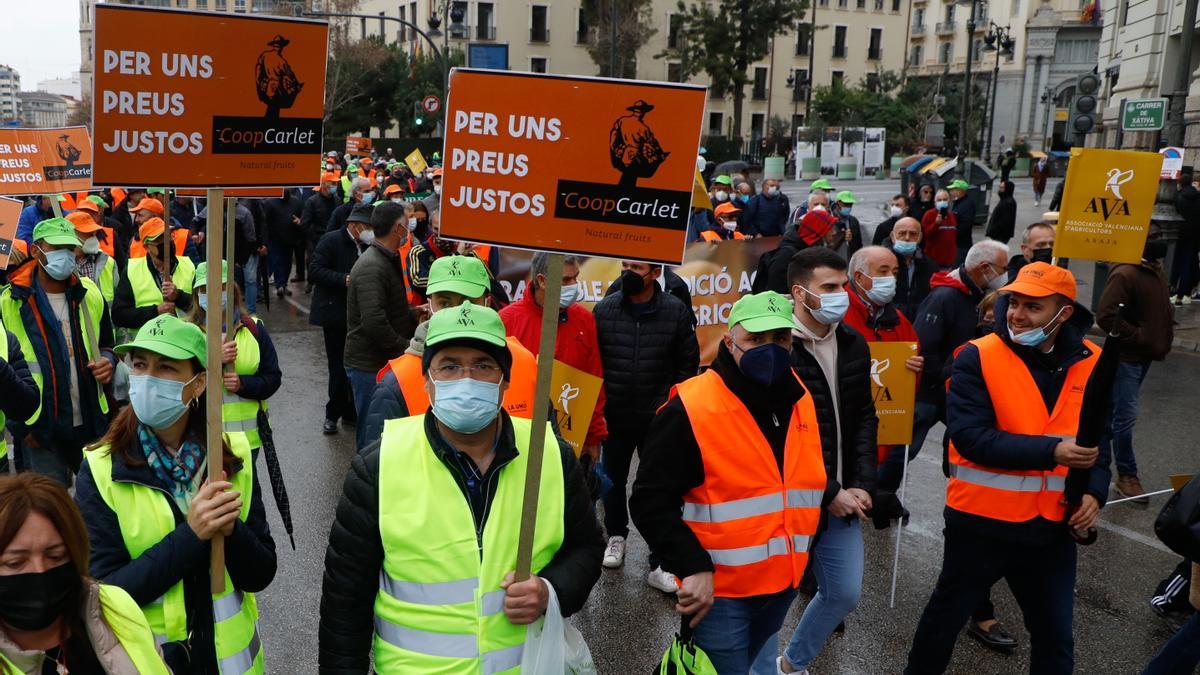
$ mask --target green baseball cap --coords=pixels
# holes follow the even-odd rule
[[[457,307],[444,309],[434,313],[429,321],[424,343],[426,353],[431,353],[430,347],[452,340],[477,340],[494,347],[507,347],[505,327],[498,313],[490,308],[469,303],[465,303]]]
[[[116,353],[125,353],[135,349],[143,349],[176,360],[198,359],[201,365],[206,367],[206,338],[202,330],[197,326],[170,314],[162,314],[143,325],[133,341],[113,348]]]
[[[147,194],[165,194],[165,189],[153,187],[146,190]]]
[[[101,196],[97,195],[89,195],[87,199],[97,204],[102,210],[108,208],[108,204]]]
[[[732,183],[731,177],[727,175],[720,175],[715,177],[713,181],[714,184],[731,185]]]
[[[201,262],[195,269],[193,288],[206,287],[208,279],[207,275],[208,269],[208,262]],[[221,267],[221,283],[224,284],[228,282],[228,266],[226,261],[222,260]]]
[[[824,178],[821,178],[814,181],[810,186],[810,190],[820,189],[828,191],[832,191],[833,187],[828,180]]]
[[[491,289],[491,281],[487,269],[481,260],[473,256],[457,255],[440,257],[432,263],[429,273],[426,291],[426,296],[438,292],[454,292],[470,298],[479,298]]]
[[[772,290],[744,296],[734,304],[728,316],[728,324],[731,329],[739,324],[748,332],[757,333],[782,329],[790,329],[794,327],[793,310],[792,302],[788,297]]]
[[[949,189],[954,189],[969,190],[970,188],[969,184],[965,180],[961,179],[956,179],[948,185]]]
[[[69,220],[59,217],[40,221],[34,228],[32,237],[35,242],[43,241],[52,245],[83,246],[76,233],[74,225]]]
[[[853,192],[846,190],[836,193],[835,201],[848,204],[855,204],[856,202]]]

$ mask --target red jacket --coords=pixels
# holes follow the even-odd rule
[[[922,218],[923,246],[925,254],[935,261],[943,268],[953,267],[957,254],[957,220],[953,211],[949,211],[944,217],[942,222],[939,226],[935,222],[939,212],[935,209],[929,209]]]
[[[555,348],[555,359],[597,377],[603,377],[603,372],[594,317],[587,309],[575,303],[565,311],[565,322],[560,315],[560,320]],[[499,311],[508,336],[514,337],[536,356],[539,350],[542,315],[542,309],[533,302],[533,289],[528,287],[522,299],[506,306]],[[585,441],[589,445],[598,444],[608,436],[604,417],[605,395],[601,387]]]

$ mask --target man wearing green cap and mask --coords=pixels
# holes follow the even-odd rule
[[[513,582],[532,422],[509,416],[500,403],[510,380],[511,358],[500,316],[492,309],[469,303],[436,312],[429,321],[422,361],[432,413],[387,421],[381,439],[352,460],[327,549],[320,617],[319,668],[324,672],[367,672],[373,651],[376,673],[519,673],[527,627],[545,612],[552,586],[564,616],[579,611],[599,576],[603,542],[581,471],[568,445],[558,443],[549,424],[544,427],[545,450],[530,580]]]
[[[719,673],[746,673],[763,646],[778,631],[795,596],[808,560],[809,543],[816,533],[822,507],[836,494],[827,481],[814,400],[790,368],[792,303],[785,295],[769,291],[740,298],[729,313],[729,327],[711,369],[676,386],[655,418],[641,450],[641,461],[630,502],[631,515],[651,549],[657,552],[665,569],[682,579],[676,609],[691,618],[697,645],[707,653]]]
[[[9,274],[10,285],[0,293],[0,324],[16,336],[40,392],[40,406],[28,419],[8,421],[19,447],[24,468],[41,472],[68,486],[72,475],[78,471],[83,445],[102,434],[108,425],[108,402],[103,389],[111,380],[116,358],[113,354],[113,329],[105,301],[95,283],[76,274],[76,251],[81,245],[72,223],[62,217],[40,221],[33,230],[30,257]]]
[[[831,211],[837,218],[837,226],[840,236],[835,240],[836,244],[835,250],[847,259],[863,247],[863,238],[862,229],[858,219],[852,213],[853,207],[856,202],[855,196],[851,191],[843,190],[836,194]]]
[[[966,255],[973,243],[973,232],[977,211],[975,203],[968,191],[970,187],[966,180],[957,179],[949,184],[949,191],[953,201],[952,209],[956,217],[957,225],[956,239],[957,253],[956,265],[960,265],[965,261]]]
[[[732,181],[729,175],[719,175],[714,178],[710,188],[709,195],[713,203],[714,207],[718,205],[729,201],[732,187]]]

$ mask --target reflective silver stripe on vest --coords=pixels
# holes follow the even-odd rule
[[[239,590],[234,590],[233,592],[213,600],[213,605],[214,623],[220,623],[236,616],[241,612],[243,603],[243,592]]]
[[[156,644],[160,646],[166,644],[170,641],[168,637],[163,634],[159,634],[155,633],[153,636]]]
[[[473,603],[475,590],[479,581],[475,578],[444,582],[426,583],[398,580],[391,577],[381,569],[380,576],[380,590],[400,601],[420,605],[447,605]]]
[[[257,429],[257,419],[251,419],[236,421],[227,419],[223,421],[223,431],[228,432],[245,432]]]
[[[504,607],[505,591],[501,590],[483,594],[481,601],[482,609],[482,615],[487,616],[503,612]]]
[[[482,672],[487,675],[522,666],[523,651],[524,643],[490,652],[483,655],[483,665]]]
[[[713,563],[728,566],[740,566],[752,564],[764,561],[773,556],[788,554],[788,543],[786,537],[776,537],[771,539],[765,544],[756,545],[731,549],[709,549],[708,552]]]
[[[683,520],[687,521],[709,523],[723,522],[780,512],[784,507],[782,493],[773,493],[759,496],[711,504],[705,504],[685,502],[683,508]]]
[[[258,404],[260,401],[243,397],[237,394],[226,391],[223,391],[223,404],[251,403]]]
[[[31,375],[42,375],[42,370],[38,361],[34,358],[26,361],[26,364]]]
[[[811,542],[811,536],[805,535],[792,535],[793,550],[798,553],[807,553]]]
[[[249,671],[253,668],[261,647],[259,634],[256,626],[251,641],[246,648],[228,657],[219,660],[219,668],[221,675],[241,675]]]
[[[395,647],[425,655],[452,658],[479,658],[476,637],[472,634],[453,634],[429,632],[411,628],[390,622],[377,615],[375,615],[375,632],[381,639]]]
[[[950,463],[950,477],[969,483],[985,487],[1015,492],[1041,492],[1044,484],[1046,490],[1061,491],[1065,488],[1065,480],[1060,476],[1050,476],[1044,481],[1042,475],[1019,475],[999,473]]]
[[[810,489],[802,490],[787,490],[787,506],[790,508],[816,508],[820,506],[824,494],[824,490]]]

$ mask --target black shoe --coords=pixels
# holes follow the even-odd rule
[[[336,434],[338,430],[337,425],[337,421],[330,419],[325,419],[323,426],[323,435],[332,435]]]
[[[1004,630],[1000,623],[995,623],[985,631],[975,622],[971,620],[968,624],[968,633],[990,649],[1003,653],[1010,653],[1018,647],[1018,640]]]
[[[281,287],[276,289],[276,294],[278,298],[283,298],[285,295],[285,289]]]

